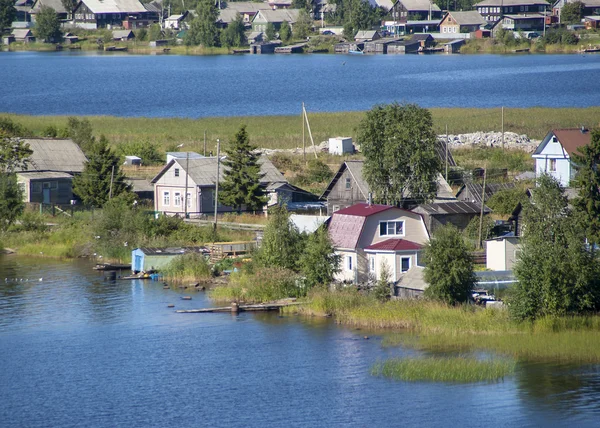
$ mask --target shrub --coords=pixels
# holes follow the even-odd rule
[[[161,270],[165,278],[172,281],[176,281],[193,280],[191,281],[203,280],[211,277],[211,267],[203,254],[195,253],[189,253],[174,258],[166,267]]]

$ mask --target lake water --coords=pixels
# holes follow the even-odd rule
[[[377,103],[414,102],[426,107],[527,107],[534,106],[557,107],[585,107],[598,105],[600,98],[600,55],[377,55],[237,55],[199,56],[104,54],[82,52],[70,53],[0,52],[0,75],[4,83],[0,91],[0,112],[42,115],[104,115],[160,117],[189,117],[299,114],[303,100],[309,112],[367,110]]]
[[[370,376],[369,369],[378,359],[415,353],[401,348],[382,349],[380,336],[339,326],[328,320],[281,317],[276,314],[177,314],[166,306],[173,302],[178,309],[210,306],[203,292],[193,294],[193,301],[180,301],[181,292],[163,289],[161,283],[134,281],[106,282],[86,264],[7,256],[0,263],[0,427],[158,427],[235,426],[262,427],[347,426],[366,427],[395,426],[448,427],[598,426],[600,415],[600,372],[598,366],[570,367],[547,364],[520,365],[516,374],[499,383],[469,385],[397,382]]]

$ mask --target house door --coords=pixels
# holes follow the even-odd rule
[[[44,188],[43,191],[43,203],[46,204],[50,204],[50,192],[52,190],[48,188]]]
[[[142,256],[140,255],[135,255],[134,269],[132,269],[136,272],[141,272],[142,270]]]

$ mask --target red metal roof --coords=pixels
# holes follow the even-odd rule
[[[381,242],[373,244],[365,248],[365,250],[395,251],[420,250],[423,246],[419,244],[411,241],[396,238],[392,238]]]
[[[370,205],[366,203],[359,203],[337,211],[333,215],[340,214],[345,215],[367,217],[371,215],[391,209],[396,207],[386,205],[372,204]]]
[[[570,156],[580,148],[591,143],[591,131],[587,130],[583,131],[579,128],[572,128],[570,129],[556,129],[552,131],[556,136],[560,143]]]

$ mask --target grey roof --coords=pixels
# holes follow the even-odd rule
[[[135,34],[130,30],[113,30],[112,34],[114,39],[120,39],[128,37],[132,34],[134,38],[135,36]]]
[[[216,171],[217,157],[206,157],[199,159],[189,159],[189,177],[197,186],[206,187],[214,186],[216,182]],[[267,184],[277,182],[286,183],[287,181],[267,157],[261,156],[258,161],[261,166],[260,173],[264,176],[259,180],[263,184]],[[163,168],[163,170],[150,182],[156,183],[169,168],[177,161],[173,160]],[[225,167],[221,162],[219,178],[220,183],[223,180]],[[187,162],[178,162],[179,166],[185,171]]]
[[[14,37],[18,39],[22,39],[29,36],[33,36],[33,33],[28,29],[13,29],[11,33]]]
[[[24,171],[16,173],[17,175],[30,180],[43,179],[52,179],[67,178],[72,179],[72,175],[63,172],[45,171],[47,172],[29,171]]]
[[[357,39],[372,39],[378,34],[377,30],[360,30],[356,33],[355,37],[355,41]]]
[[[286,21],[289,23],[294,24],[297,20],[299,15],[300,9],[281,9],[273,10],[267,9],[269,10],[261,10],[255,15],[254,19],[259,19],[261,16],[266,22],[279,23]]]
[[[79,173],[83,171],[87,159],[78,145],[69,139],[22,139],[23,142],[28,144],[33,153],[30,158],[31,162],[27,171],[52,171],[72,173]]]
[[[272,6],[265,2],[243,2],[231,1],[233,2],[228,2],[226,8],[221,10],[233,10],[239,13],[245,13],[247,14],[256,13],[260,10],[272,10]]]
[[[292,214],[290,216],[290,221],[298,228],[300,232],[311,233],[315,232],[318,228],[322,226],[331,216],[304,215]]]
[[[427,0],[399,0],[396,2],[401,4],[409,11],[421,11],[426,10],[426,11],[430,10],[430,6],[432,12],[440,12],[440,8],[434,3]]]
[[[376,7],[381,7],[387,11],[388,11],[393,7],[394,3],[392,0],[368,0],[371,6]]]
[[[148,10],[137,0],[80,0],[94,13],[143,13]]]
[[[59,13],[64,14],[68,13],[63,5],[61,0],[36,0],[32,7],[32,13],[38,13],[43,5],[44,6],[50,7],[55,10],[55,12]]]
[[[436,203],[428,204],[421,204],[412,211],[421,212],[430,215],[466,214],[478,214],[481,210],[481,205],[471,202],[455,202]],[[486,206],[484,206],[484,213],[489,213],[492,211]]]
[[[159,14],[164,12],[164,10],[162,6],[162,1],[154,0],[154,1],[144,4],[145,9],[150,12],[154,12]]]
[[[131,187],[133,192],[154,192],[154,188],[153,186],[148,180],[140,178],[127,178],[126,181]]]
[[[543,0],[484,0],[475,4],[474,7],[483,6],[520,6],[545,5],[549,5],[549,3]]]
[[[481,205],[482,199],[481,200],[482,192],[482,184],[467,183],[459,189],[456,195],[457,199],[461,200],[461,195],[466,195],[467,190],[470,197],[470,201]],[[486,185],[485,192],[485,199],[487,200],[497,192],[501,190],[506,190],[515,188],[515,183],[491,183]]]
[[[235,10],[231,9],[223,9],[219,11],[219,16],[217,20],[217,22],[226,23],[228,24],[234,22],[237,17],[239,14],[239,12]]]
[[[466,11],[458,12],[454,11],[449,13],[456,22],[457,24],[462,25],[482,25],[487,24],[487,22],[478,11]]]
[[[166,152],[167,157],[171,157],[179,159],[186,159],[189,153],[189,159],[201,159],[205,157],[205,156],[198,154],[200,153],[192,152]]]

